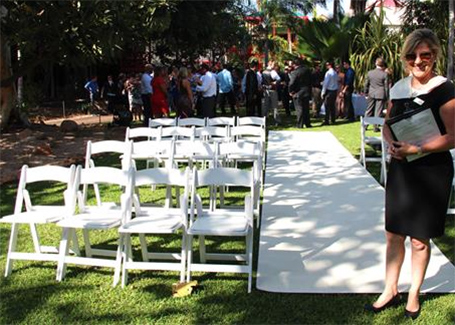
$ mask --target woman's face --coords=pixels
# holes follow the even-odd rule
[[[405,57],[408,69],[413,76],[415,78],[421,81],[425,81],[429,79],[432,74],[433,68],[435,61],[435,57],[433,53],[429,47],[425,42],[421,42],[415,49],[413,53],[407,53]]]

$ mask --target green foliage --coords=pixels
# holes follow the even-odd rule
[[[369,19],[362,28],[358,29],[352,47],[352,53],[350,57],[351,62],[356,72],[355,88],[358,90],[363,90],[363,86],[366,78],[367,72],[375,67],[375,62],[376,58],[381,57],[384,59],[388,67],[393,70],[393,80],[399,80],[402,76],[403,70],[400,58],[402,38],[401,33],[389,29],[382,23],[384,15],[382,11],[378,17],[375,13],[371,14]]]
[[[297,31],[298,39],[297,49],[299,54],[302,54],[312,60],[320,60],[324,61],[333,60],[342,60],[348,58],[350,45],[358,27],[363,25],[365,19],[363,16],[349,17],[340,15],[339,24],[331,20],[327,21],[315,19],[302,25]]]
[[[2,38],[21,51],[21,57],[13,66],[14,75],[12,81],[18,76],[25,75],[37,67],[46,67],[50,64],[58,64],[73,67],[80,67],[101,61],[106,62],[112,62],[118,59],[126,49],[134,46],[140,48],[149,42],[150,31],[163,28],[166,24],[164,18],[155,16],[155,8],[171,8],[174,1],[149,1],[145,0],[131,1],[103,1],[99,0],[89,1],[52,1],[48,0],[38,1],[26,1],[12,0],[1,4],[8,10],[5,18],[1,20],[1,30]]]
[[[166,8],[159,8],[156,12],[157,16],[167,15],[169,23],[167,27],[162,30],[155,30],[152,34],[152,44],[157,56],[164,62],[168,62],[185,59],[191,61],[195,59],[200,55],[206,55],[209,50],[213,51],[216,57],[222,55],[233,45],[240,46],[244,46],[243,42],[248,38],[246,29],[242,21],[241,8],[236,1],[178,1],[171,11]]]
[[[300,29],[303,21],[296,13],[301,13],[306,14],[310,12],[318,2],[325,4],[325,1],[300,1],[298,2],[290,0],[270,0],[262,2],[257,11],[253,11],[249,13],[252,16],[261,18],[261,23],[253,27],[252,34],[256,36],[252,40],[253,45],[257,48],[257,52],[266,53],[276,61],[281,62],[287,59],[292,59],[296,55],[289,53],[287,40],[277,36],[271,36],[272,28],[275,27],[295,30]]]

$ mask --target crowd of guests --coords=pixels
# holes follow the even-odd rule
[[[352,98],[355,74],[348,60],[343,63],[343,67],[327,61],[324,71],[320,63],[310,64],[302,59],[298,58],[292,61],[282,63],[271,61],[261,70],[258,61],[253,60],[243,69],[234,68],[225,62],[211,65],[204,63],[197,68],[192,65],[173,66],[169,68],[165,66],[146,64],[142,73],[122,74],[114,81],[113,76],[108,76],[106,81],[99,89],[95,75],[85,86],[89,93],[91,101],[101,98],[106,102],[108,111],[115,114],[117,103],[129,110],[135,120],[143,120],[145,125],[149,118],[167,117],[172,111],[179,117],[212,117],[227,114],[226,105],[228,105],[230,115],[238,115],[240,105],[246,106],[246,116],[272,116],[276,126],[282,123],[278,108],[283,108],[287,116],[291,116],[291,111],[296,110],[296,128],[311,127],[310,118],[325,114],[324,125],[334,123],[337,118],[344,118],[350,121],[355,120]]]

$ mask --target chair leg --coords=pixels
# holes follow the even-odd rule
[[[252,285],[252,274],[253,254],[253,233],[254,232],[250,231],[246,239],[247,239],[246,248],[247,248],[248,260],[248,293],[251,293]]]
[[[113,286],[113,287],[117,286],[120,280],[120,276],[122,263],[122,256],[123,248],[124,236],[123,234],[119,234],[119,238],[118,243],[116,258],[116,264],[114,273]]]
[[[206,253],[205,240],[205,236],[200,235],[199,238],[199,244],[200,262],[202,263],[206,263]]]
[[[93,184],[94,188],[95,195],[96,199],[97,205],[101,205],[102,202],[100,193],[99,188],[97,184]]]
[[[69,228],[63,228],[62,234],[62,238],[60,244],[59,251],[59,255],[57,269],[57,273],[56,280],[60,282],[61,281],[62,281],[65,275],[66,271],[66,265],[65,260],[68,253],[69,245],[68,240],[71,229]]]
[[[82,229],[84,241],[85,247],[85,253],[86,257],[92,257],[92,251],[91,244],[89,236],[89,231],[86,229]]]
[[[129,234],[125,234],[123,249],[123,263],[121,279],[121,285],[123,289],[126,286],[128,278],[128,270],[126,264],[126,262],[128,262],[132,261],[131,246],[131,235]]]
[[[6,265],[5,272],[5,277],[11,275],[13,266],[13,259],[11,259],[11,253],[15,252],[17,244],[18,229],[19,225],[20,224],[13,223],[12,225],[10,239],[8,250]]]
[[[139,236],[141,248],[142,254],[142,258],[144,262],[150,261],[149,260],[148,255],[148,251],[146,239],[145,234],[141,233],[140,232]]]
[[[184,282],[185,280],[185,269],[187,257],[186,255],[187,249],[187,240],[185,232],[184,233],[182,237],[181,256],[181,263],[180,278],[180,282]]]
[[[72,250],[77,256],[81,256],[79,242],[77,236],[76,230],[74,229],[73,228],[71,232],[72,236]]]
[[[41,248],[39,236],[37,229],[36,224],[31,223],[30,225],[30,229],[32,237],[35,250],[36,253],[41,253]]]
[[[192,249],[193,236],[192,235],[188,235],[187,238],[187,242],[186,246],[187,250],[187,282],[190,282],[191,280],[191,267],[193,254]]]

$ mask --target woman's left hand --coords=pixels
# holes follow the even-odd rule
[[[419,150],[418,146],[410,144],[406,142],[398,141],[393,141],[391,146],[389,148],[389,152],[393,158],[400,160],[401,160],[407,156],[411,155],[416,154],[420,151]]]

